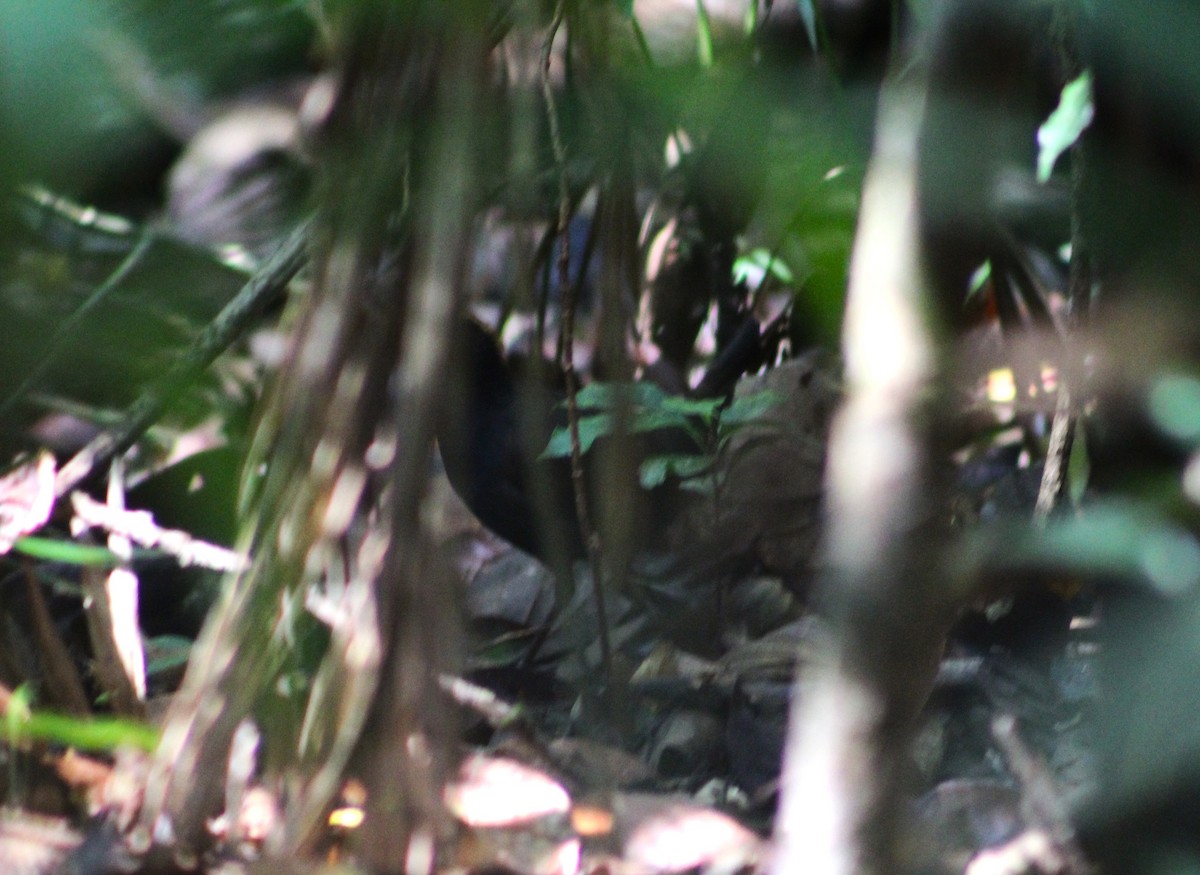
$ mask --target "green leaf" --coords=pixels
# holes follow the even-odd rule
[[[13,549],[29,557],[66,564],[85,566],[114,566],[120,564],[121,560],[116,554],[104,547],[78,544],[73,542],[37,537],[21,537],[15,543]]]
[[[1093,505],[1077,517],[1050,522],[1045,529],[1015,528],[994,525],[963,545],[991,569],[1030,565],[1056,567],[1078,573],[1103,575],[1142,580],[1163,594],[1170,596],[1196,590],[1200,583],[1200,546],[1189,532],[1156,514],[1154,510],[1142,504],[1115,501]]]
[[[1068,461],[1068,495],[1073,507],[1079,508],[1090,478],[1090,458],[1087,448],[1086,433],[1083,428],[1075,427],[1071,450]]]
[[[616,417],[608,412],[579,417],[580,453],[587,454],[596,439],[611,433],[615,427]],[[540,458],[568,458],[571,454],[571,436],[569,426],[559,426],[554,431]]]
[[[485,669],[508,668],[516,665],[527,658],[531,650],[544,637],[544,630],[535,628],[515,630],[501,634],[479,645],[471,657],[471,669],[476,670]]]
[[[635,410],[629,425],[629,430],[634,433],[644,433],[666,429],[687,427],[687,417],[678,412],[662,408]]]
[[[1037,180],[1043,183],[1048,180],[1059,157],[1074,144],[1093,119],[1094,113],[1090,72],[1086,71],[1064,87],[1062,91],[1059,104],[1038,130],[1037,139],[1039,150],[1037,161]]]
[[[1161,378],[1156,382],[1149,393],[1148,402],[1150,416],[1160,430],[1171,437],[1189,444],[1200,441],[1200,381],[1194,377],[1182,375],[1169,375]]]
[[[968,290],[966,300],[969,301],[983,289],[991,276],[992,267],[990,259],[984,261],[972,274],[968,286]]]
[[[693,399],[682,396],[667,396],[660,405],[661,410],[678,414],[680,419],[686,419],[692,417],[698,417],[708,422],[714,418],[722,403],[722,399]]]
[[[700,66],[707,69],[712,67],[714,59],[713,39],[711,22],[703,0],[696,0],[697,6],[697,38],[698,58]]]
[[[10,697],[5,717],[5,729],[6,737],[9,747],[15,747],[21,738],[21,728],[24,722],[29,719],[32,694],[29,684],[25,683],[16,688]]]
[[[812,51],[816,52],[819,48],[815,5],[813,0],[796,0],[796,6],[805,30]]]
[[[759,419],[782,400],[782,396],[778,393],[770,390],[763,390],[740,396],[737,396],[721,414],[720,423],[722,429],[732,426],[739,426]]]
[[[712,459],[706,456],[688,455],[657,455],[644,460],[639,470],[639,479],[643,488],[652,489],[662,485],[670,475],[683,480],[706,474],[712,465]]]
[[[44,740],[88,751],[110,751],[122,747],[133,747],[147,751],[153,751],[158,744],[159,732],[154,726],[133,721],[108,718],[83,719],[51,713],[32,713],[20,726],[21,737]]]
[[[146,667],[147,676],[154,677],[163,673],[181,668],[187,662],[191,651],[192,641],[184,636],[172,635],[162,635],[149,639],[146,643],[147,662]]]
[[[23,740],[41,740],[89,751],[111,751],[121,747],[133,747],[148,751],[154,750],[159,740],[159,729],[145,723],[115,718],[80,718],[48,712],[36,712],[31,709],[31,693],[28,684],[23,684],[12,693],[4,720],[7,740],[11,747]]]
[[[733,266],[733,275],[736,283],[749,283],[758,273],[773,275],[780,283],[790,286],[795,282],[795,275],[791,268],[776,254],[765,248],[759,247],[748,252],[736,259]]]
[[[582,409],[605,411],[616,411],[623,407],[668,411],[680,414],[680,418],[696,416],[710,421],[721,404],[720,399],[692,399],[685,396],[670,394],[651,382],[625,383],[596,382],[586,386],[577,393],[577,404]],[[566,406],[564,401],[559,407]]]
[[[647,382],[631,383],[595,382],[587,385],[578,391],[576,397],[577,405],[583,409],[613,410],[621,406],[659,406],[671,397],[657,385]],[[566,406],[564,401],[560,406]]]

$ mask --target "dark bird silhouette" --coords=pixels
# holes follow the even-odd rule
[[[496,339],[473,319],[463,319],[460,326],[453,384],[455,391],[438,432],[439,447],[448,478],[457,493],[484,525],[517,547],[534,555],[544,556],[543,537],[537,521],[531,483],[536,468],[544,471],[544,481],[553,484],[569,483],[570,468],[563,460],[538,461],[534,437],[538,433],[550,434],[554,397],[549,388],[530,384],[524,392],[519,392],[517,382],[498,346]],[[569,527],[569,552],[576,554],[583,549],[577,526]]]
[[[438,436],[444,467],[454,489],[485,526],[517,547],[546,560],[584,558],[587,546],[576,513],[570,461],[566,458],[546,458],[542,454],[555,427],[566,426],[565,391],[550,364],[537,362],[511,363],[503,357],[495,338],[475,320],[463,319],[461,326],[457,359],[461,369],[454,382],[458,398],[449,407]],[[600,520],[599,506],[619,491],[623,512],[633,520],[670,515],[676,491],[672,483],[653,490],[641,490],[636,483],[637,462],[648,452],[687,451],[679,435],[657,434],[647,437],[601,439],[585,457],[586,492],[592,497],[593,519]],[[637,549],[650,546],[649,529],[639,526],[633,534]],[[613,448],[634,456],[614,468],[611,457]]]

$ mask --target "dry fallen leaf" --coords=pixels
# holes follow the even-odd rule
[[[18,539],[38,529],[47,521],[54,506],[56,463],[52,452],[41,450],[34,459],[25,461],[0,478],[0,553],[7,553]]]
[[[657,873],[680,872],[700,867],[710,870],[735,871],[754,864],[760,858],[763,842],[757,835],[726,814],[674,797],[664,797],[647,794],[621,794],[615,800],[614,809],[619,831],[624,837],[624,859],[634,866]]]
[[[511,759],[474,754],[464,760],[456,780],[448,784],[444,792],[444,801],[451,812],[465,825],[476,828],[511,827],[551,815],[564,815],[570,810],[571,800],[563,786],[544,773]]]

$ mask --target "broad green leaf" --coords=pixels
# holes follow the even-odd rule
[[[710,421],[714,418],[722,403],[722,399],[693,399],[682,396],[667,396],[661,404],[661,409],[678,414],[683,418],[698,417],[706,421]]]
[[[581,454],[586,454],[597,438],[610,434],[615,427],[616,417],[608,412],[579,417],[579,438]],[[555,428],[541,458],[566,458],[571,456],[571,436],[569,427],[563,426]]]
[[[711,419],[721,403],[720,399],[693,399],[683,396],[670,394],[651,382],[625,383],[596,382],[583,387],[577,394],[577,405],[584,410],[614,411],[623,406],[671,411],[687,416],[696,416],[706,419]],[[566,407],[565,401],[558,406]]]
[[[23,740],[39,740],[90,751],[111,751],[121,747],[133,747],[148,751],[152,750],[158,745],[159,735],[157,728],[141,722],[110,718],[80,718],[48,712],[36,712],[31,707],[32,696],[28,685],[21,685],[11,695],[5,719],[5,734],[11,747]]]
[[[1168,375],[1159,379],[1151,389],[1148,400],[1149,413],[1158,428],[1167,435],[1186,443],[1200,442],[1200,381],[1194,377],[1182,375]]]
[[[687,417],[675,411],[663,408],[642,408],[634,411],[629,426],[629,430],[634,433],[644,433],[661,430],[677,428],[688,429]]]
[[[29,718],[31,711],[31,703],[32,693],[29,684],[25,683],[16,688],[10,697],[5,717],[5,723],[6,739],[10,747],[16,747],[21,737],[22,726]]]
[[[184,636],[172,635],[163,635],[149,639],[146,643],[147,662],[146,667],[146,674],[151,677],[170,671],[176,670],[186,664],[191,652],[192,641]]]
[[[1196,590],[1200,583],[1200,546],[1189,532],[1159,516],[1149,507],[1131,502],[1111,502],[1092,506],[1077,517],[1053,521],[1044,529],[1016,528],[992,526],[967,541],[967,554],[989,567],[1045,565],[1079,573],[1108,575],[1144,581],[1164,595],[1175,595]]]
[[[527,658],[532,647],[540,641],[543,636],[543,629],[522,629],[501,634],[483,643],[476,648],[471,658],[471,668],[474,670],[512,667]]]
[[[1039,149],[1037,161],[1037,180],[1043,183],[1049,180],[1058,158],[1074,144],[1093,119],[1094,113],[1090,72],[1086,71],[1064,87],[1062,91],[1059,104],[1038,130],[1037,141]]]
[[[578,391],[576,398],[578,406],[583,409],[611,410],[623,405],[635,405],[654,406],[662,403],[670,396],[658,386],[650,382],[630,383],[594,382],[585,386]]]
[[[706,456],[688,455],[659,455],[650,458],[643,462],[639,471],[639,479],[643,488],[652,489],[662,485],[670,475],[683,480],[707,473],[712,464],[712,459]]]

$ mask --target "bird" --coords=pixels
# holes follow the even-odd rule
[[[547,363],[510,361],[504,356],[494,335],[472,317],[460,320],[457,353],[456,397],[438,428],[438,442],[446,474],[455,491],[485,527],[522,550],[553,564],[554,559],[578,560],[587,556],[587,544],[576,513],[570,458],[543,454],[554,428],[566,427],[565,388],[555,369]],[[674,490],[669,485],[645,491],[628,482],[636,516],[650,510],[663,514]],[[585,458],[587,492],[602,492],[599,469],[609,441],[602,440]],[[678,449],[678,438],[658,436],[652,441],[660,451],[669,446]],[[648,441],[638,440],[629,448],[642,455]]]
[[[604,519],[596,510],[599,494],[620,506],[626,542],[614,545],[625,557],[649,553],[675,557],[674,568],[689,567],[694,574],[747,574],[762,571],[800,582],[810,577],[816,548],[826,436],[841,391],[835,368],[826,355],[814,352],[730,384],[730,398],[768,392],[775,400],[757,420],[739,424],[715,450],[700,446],[677,429],[600,440],[585,457],[585,490],[593,499],[593,518]],[[570,460],[543,454],[553,430],[566,422],[561,384],[523,378],[502,353],[496,338],[475,319],[463,318],[458,328],[458,375],[437,435],[444,468],[452,487],[483,525],[516,547],[548,562],[586,558],[588,547],[576,514]],[[711,494],[701,494],[672,478],[648,490],[637,483],[639,461],[654,454],[681,454],[711,454]],[[613,456],[618,455],[619,471],[612,470]]]

